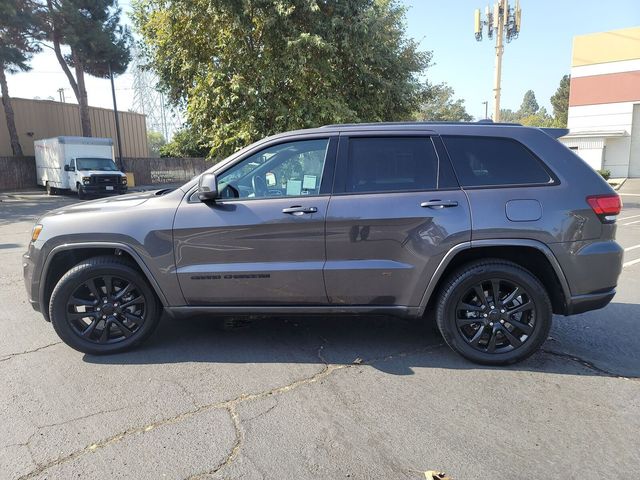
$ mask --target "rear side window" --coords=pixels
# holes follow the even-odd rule
[[[551,183],[553,180],[538,158],[533,155],[528,149],[518,142],[507,138],[467,136],[444,136],[443,140],[450,156],[460,183],[463,187],[494,186],[498,185],[535,185]]]
[[[356,193],[371,192],[425,190],[432,190],[436,188],[438,168],[438,159],[430,137],[350,137],[349,146],[346,187],[346,191]]]

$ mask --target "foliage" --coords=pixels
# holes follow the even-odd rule
[[[117,5],[117,0],[46,0],[47,8],[46,15],[48,38],[53,44],[57,59],[68,79],[80,106],[81,123],[84,136],[91,136],[91,126],[89,116],[87,94],[84,79],[84,73],[101,78],[108,78],[110,67],[113,75],[121,74],[126,70],[131,58],[130,50],[132,38],[128,28],[120,24],[121,9]],[[63,55],[60,45],[67,45],[70,49],[70,54]],[[75,68],[75,78],[71,72],[70,68]]]
[[[376,121],[408,119],[425,97],[429,87],[417,77],[430,65],[431,53],[419,51],[417,42],[405,37],[405,9],[392,0],[226,0],[141,0],[135,5],[134,20],[147,46],[152,68],[156,70],[173,104],[186,104],[188,122],[202,134],[201,141],[211,148],[211,155],[220,158],[264,136],[278,132],[336,122]]]
[[[435,121],[470,121],[474,118],[468,114],[464,105],[464,100],[460,99],[454,100],[454,92],[453,88],[445,84],[441,84],[431,87],[428,93],[426,101],[421,105],[420,109],[415,115],[416,120]]]
[[[522,103],[518,112],[519,119],[536,114],[540,108],[535,96],[534,90],[529,90],[525,92]]]
[[[532,114],[519,118],[519,123],[526,126],[539,127],[554,127],[555,125],[553,117],[549,115],[544,107],[542,107]]]
[[[22,150],[16,128],[13,109],[9,95],[6,77],[6,73],[16,73],[20,71],[26,71],[30,69],[28,63],[32,56],[40,50],[38,42],[43,36],[38,15],[40,6],[29,0],[0,0],[0,45],[0,88],[9,136],[13,154],[17,156],[22,156]]]
[[[209,149],[197,140],[202,137],[191,127],[186,127],[175,133],[172,140],[159,148],[160,157],[203,157],[207,156]]]
[[[167,142],[162,133],[153,131],[147,131],[147,139],[149,154],[150,157],[156,158],[160,157],[160,150]]]
[[[553,113],[556,126],[561,127],[566,127],[568,116],[569,95],[570,89],[570,75],[564,75],[561,80],[557,90],[550,99],[551,104],[553,108]]]
[[[596,171],[606,180],[609,180],[611,174],[610,170],[606,169],[601,169],[599,170]]]

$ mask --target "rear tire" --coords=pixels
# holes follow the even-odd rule
[[[539,349],[548,336],[552,321],[552,308],[548,294],[538,278],[517,264],[499,259],[490,259],[470,263],[460,268],[446,280],[441,290],[437,304],[436,321],[446,343],[456,352],[475,363],[490,365],[508,365],[524,360]]]
[[[55,187],[51,186],[49,182],[48,183],[47,181],[45,186],[47,195],[52,196],[57,194],[57,190]]]
[[[69,346],[81,352],[95,355],[117,353],[139,345],[151,335],[159,323],[161,308],[155,293],[143,275],[128,262],[120,257],[110,256],[88,258],[71,269],[59,280],[52,293],[49,308],[50,319],[57,334]]]

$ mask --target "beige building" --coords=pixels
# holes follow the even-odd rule
[[[24,154],[28,156],[34,156],[34,140],[62,136],[81,136],[81,130],[78,105],[47,100],[36,100],[16,98],[12,98],[16,127]],[[123,156],[140,158],[148,157],[148,148],[145,115],[129,112],[119,112],[119,118]],[[90,114],[93,137],[108,137],[113,139],[116,156],[118,155],[114,112],[108,109],[90,107]],[[0,106],[0,156],[11,156],[12,154],[4,111]]]

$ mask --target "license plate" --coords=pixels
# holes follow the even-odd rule
[[[107,186],[105,187],[107,191],[111,191],[115,189],[114,188],[113,186]]]

